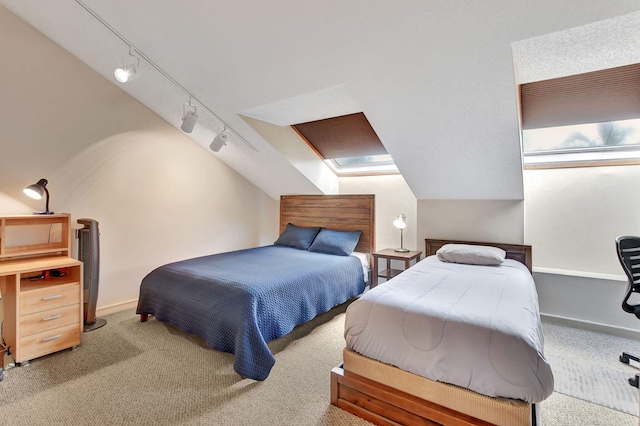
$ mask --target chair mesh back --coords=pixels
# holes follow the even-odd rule
[[[640,237],[634,236],[621,236],[616,239],[616,244],[618,257],[629,282],[629,287],[626,296],[623,301],[622,306],[625,311],[630,313],[634,313],[638,316],[640,312],[636,312],[636,308],[640,305],[630,305],[628,302],[629,298],[633,292],[640,292]]]
[[[628,278],[635,284],[640,284],[640,237],[630,236],[623,236],[617,238],[618,256],[622,266]]]

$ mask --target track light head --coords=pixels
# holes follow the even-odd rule
[[[195,111],[189,111],[183,118],[183,122],[181,126],[181,130],[186,133],[191,133],[193,130],[197,121],[198,117],[198,116]]]
[[[191,133],[193,130],[197,121],[198,117],[195,106],[191,104],[191,99],[189,102],[184,104],[183,109],[183,122],[181,126],[181,130],[186,133]],[[193,108],[193,110],[187,112],[186,107]]]
[[[125,83],[134,79],[138,76],[138,69],[140,64],[140,60],[134,51],[132,47],[129,52],[129,63],[126,63],[119,67],[115,69],[114,74],[116,80],[122,83]]]
[[[122,83],[125,83],[135,78],[137,73],[137,69],[135,65],[129,64],[115,69],[114,74],[116,80]]]
[[[210,145],[210,149],[215,152],[221,151],[219,150],[226,145],[227,139],[226,129],[223,129],[222,131],[217,134]]]

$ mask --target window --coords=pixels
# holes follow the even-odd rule
[[[640,164],[640,64],[631,65],[525,84],[521,85],[522,139],[525,168],[583,166],[619,164]]]
[[[545,164],[549,166],[566,166],[570,164],[575,166],[600,165],[607,165],[615,163],[630,164],[636,162],[640,163],[640,119],[614,121],[523,130],[522,137],[525,166],[539,166]]]

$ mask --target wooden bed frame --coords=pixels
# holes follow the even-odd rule
[[[345,348],[344,353],[344,363],[331,371],[331,404],[378,425],[483,425],[502,424],[531,426],[536,424],[536,408],[534,404],[511,400],[488,397],[460,387],[427,379],[392,366],[363,356]],[[532,249],[529,245],[425,239],[425,256],[434,255],[438,249],[447,243],[489,245],[501,248],[507,252],[507,258],[519,261],[527,266],[530,271],[532,267]],[[349,365],[354,365],[357,372],[349,371]]]

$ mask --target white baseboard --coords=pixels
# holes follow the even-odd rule
[[[138,299],[133,300],[112,305],[101,307],[96,308],[96,316],[100,317],[106,315],[113,313],[131,309],[135,312],[137,305]]]
[[[582,329],[604,333],[632,339],[640,340],[640,330],[606,324],[583,320],[541,313],[540,315],[543,322],[547,322],[564,326]]]

